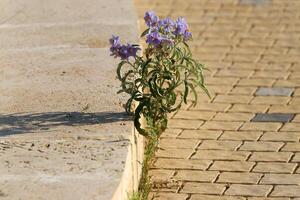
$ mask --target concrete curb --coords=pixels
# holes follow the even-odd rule
[[[130,144],[128,148],[128,152],[126,160],[126,162],[123,174],[119,185],[113,196],[112,200],[125,200],[129,199],[130,195],[137,191],[138,189],[139,181],[141,176],[143,159],[144,157],[144,137],[142,136],[133,128],[132,134],[130,138]]]

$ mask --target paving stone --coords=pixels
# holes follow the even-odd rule
[[[272,186],[266,185],[248,185],[236,184],[232,184],[229,188],[225,193],[227,195],[232,195],[237,196],[235,195],[244,196],[261,196],[263,197],[267,195],[270,190],[271,190]]]
[[[300,183],[300,174],[265,174],[261,180],[260,183],[263,184],[278,184],[278,183],[282,184],[286,184],[299,185]]]
[[[289,122],[294,118],[294,114],[290,114],[276,113],[257,113],[251,121],[254,122]]]
[[[254,141],[258,140],[263,133],[264,132],[254,131],[225,131],[221,136],[219,139],[220,140],[230,140],[247,141]]]
[[[203,141],[198,148],[198,149],[215,150],[234,150],[243,142],[239,141],[221,141],[209,140],[205,140],[207,141]]]
[[[267,132],[263,134],[263,136],[259,139],[262,141],[280,141],[291,142],[295,142],[299,141],[300,135],[300,133],[298,132]]]
[[[179,158],[184,159],[188,158],[188,156],[192,154],[194,150],[192,149],[178,149],[174,148],[168,149],[169,148],[165,149],[158,149],[156,153],[155,154],[156,157],[167,158]]]
[[[213,160],[238,160],[242,161],[246,159],[250,154],[250,152],[240,151],[233,151],[215,150],[200,150],[196,152],[196,153],[193,157],[192,155],[192,159],[196,159]]]
[[[233,172],[222,172],[218,178],[217,182],[220,183],[239,183],[244,184],[242,183],[251,184],[256,184],[259,180],[262,175],[263,174],[255,173],[251,173],[245,172],[247,173]]]
[[[250,170],[255,164],[254,162],[250,162],[236,161],[215,161],[211,167],[210,166],[209,170],[224,171],[231,171],[242,172],[246,172]]]
[[[197,140],[187,139],[167,138],[162,138],[159,142],[159,147],[161,147],[163,149],[169,148],[169,149],[173,148],[178,149],[191,149],[195,148],[198,143],[201,141]]]
[[[172,173],[175,171],[171,170],[166,170],[157,169],[149,171],[149,176],[151,177],[151,181],[156,181],[154,182],[163,181],[168,181],[172,175]]]
[[[225,184],[221,184],[207,183],[198,183],[188,182],[184,184],[183,189],[179,192],[184,193],[188,193],[205,194],[214,194],[218,195],[222,194],[222,193],[225,189]]]
[[[181,128],[192,129],[196,129],[200,127],[203,122],[204,121],[198,120],[186,120],[178,119],[174,119],[170,121],[168,125],[170,129],[171,128]]]
[[[256,105],[240,104],[234,104],[230,109],[229,111],[232,112],[242,112],[253,113],[258,112],[263,113],[267,111],[267,109],[271,106],[267,105]]]
[[[213,195],[206,195],[192,194],[190,200],[246,200],[246,198],[245,197],[241,197],[227,196],[221,196],[217,195],[219,196]]]
[[[208,171],[204,171],[186,170],[179,170],[173,178],[175,180],[191,181],[202,182],[212,182],[216,178],[219,173],[218,172]]]
[[[294,90],[293,88],[273,88],[265,87],[262,87],[258,88],[255,94],[255,95],[260,96],[291,96]]]
[[[273,197],[277,197],[275,196],[282,197],[300,197],[300,186],[298,185],[289,186],[285,185],[277,185],[279,186],[275,186],[274,190],[271,192],[270,196]]]
[[[295,142],[289,142],[280,150],[283,151],[298,152],[300,152],[300,144],[299,142],[293,143]]]
[[[292,153],[288,152],[254,152],[251,156],[249,160],[252,161],[266,161],[283,162],[287,162],[290,158],[292,155]]]
[[[203,170],[209,167],[212,162],[208,160],[194,160],[178,159],[174,159],[158,158],[154,165],[155,168],[168,169],[194,169]]]
[[[170,193],[161,193],[163,192],[159,193],[153,194],[154,198],[153,196],[153,200],[186,200],[188,196],[187,194]]]
[[[246,122],[240,129],[240,130],[247,131],[277,131],[282,125],[281,123],[269,122]]]
[[[269,173],[292,173],[296,166],[296,164],[292,163],[285,163],[267,162],[258,162],[257,164],[252,171],[254,172]]]
[[[231,122],[211,121],[207,121],[204,125],[200,127],[200,129],[217,130],[237,130],[242,124],[242,122]]]
[[[216,139],[221,135],[222,131],[220,130],[184,130],[178,137],[178,138],[193,139]]]
[[[243,143],[243,144],[239,149],[239,150],[252,151],[277,151],[285,144],[282,142],[249,142],[247,141]]]

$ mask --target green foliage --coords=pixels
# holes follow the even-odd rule
[[[151,137],[159,135],[162,131],[166,129],[168,121],[167,114],[178,111],[183,103],[187,103],[189,94],[192,93],[194,98],[191,103],[195,106],[197,102],[197,93],[196,88],[200,88],[209,95],[204,83],[203,71],[206,67],[192,58],[192,54],[187,44],[183,41],[179,41],[173,46],[165,46],[161,48],[146,48],[144,57],[136,57],[134,61],[124,60],[118,65],[117,72],[117,76],[121,83],[122,89],[118,92],[124,92],[130,95],[130,97],[126,104],[126,111],[133,114],[134,118],[134,124],[139,133],[147,137]],[[147,127],[143,127],[140,122],[141,116],[144,116],[147,123]],[[132,102],[138,102],[137,106],[135,109]]]

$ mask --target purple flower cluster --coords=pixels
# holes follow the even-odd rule
[[[146,36],[146,41],[149,45],[153,45],[155,47],[164,46],[164,45],[168,46],[172,46],[175,42],[175,40],[181,40],[185,41],[191,39],[192,35],[191,32],[189,32],[187,23],[184,18],[180,17],[175,21],[168,17],[164,19],[160,20],[158,16],[152,11],[149,11],[145,13],[144,19],[149,29],[149,31],[147,35]]]
[[[119,57],[123,60],[129,59],[129,57],[134,57],[135,59],[137,55],[137,51],[141,49],[138,46],[129,44],[125,45],[122,45],[120,41],[118,36],[114,36],[113,34],[112,38],[109,39],[109,41],[111,45],[110,49],[111,53],[111,56],[118,57]]]

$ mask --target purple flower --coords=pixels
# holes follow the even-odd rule
[[[168,33],[170,32],[174,29],[175,23],[172,19],[168,17],[169,18],[164,19],[159,21],[159,25],[163,28],[164,31]]]
[[[155,31],[156,32],[152,32],[147,35],[146,43],[154,45],[156,47],[158,47],[160,45],[164,45],[169,46],[173,45],[173,41],[167,37],[160,34],[159,32]]]
[[[154,44],[152,45],[157,46],[161,44],[161,41],[162,39],[159,33],[157,32],[152,32],[147,35],[146,43],[150,44]]]
[[[174,34],[177,35],[183,35],[187,29],[188,27],[186,22],[184,18],[183,17],[179,17],[176,22]]]
[[[154,27],[158,24],[159,19],[153,11],[149,11],[145,13],[144,19],[146,23],[146,24],[149,28],[153,28]]]
[[[183,36],[183,40],[187,40],[191,38],[192,37],[192,33],[190,31],[189,33],[188,26],[186,21],[183,17],[179,17],[176,22],[175,26],[175,30],[174,32],[175,36]]]
[[[134,59],[137,55],[137,51],[140,50],[141,50],[138,46],[129,44],[127,44],[128,55],[134,57]]]
[[[184,34],[183,33],[183,38],[185,41],[191,39],[192,37],[192,33],[187,30],[186,30]]]
[[[111,53],[111,56],[118,57],[119,57],[123,60],[128,59],[132,56],[132,57],[136,58],[137,54],[137,51],[141,49],[138,46],[129,44],[125,45],[123,45],[121,44],[118,36],[112,36],[112,37],[109,41],[111,45],[110,49]]]
[[[119,36],[116,36],[112,35],[112,38],[109,39],[109,41],[111,45],[111,46],[110,50],[112,54],[111,55],[116,57],[119,56],[119,52],[118,54],[119,49],[121,46],[120,39],[119,41]]]

